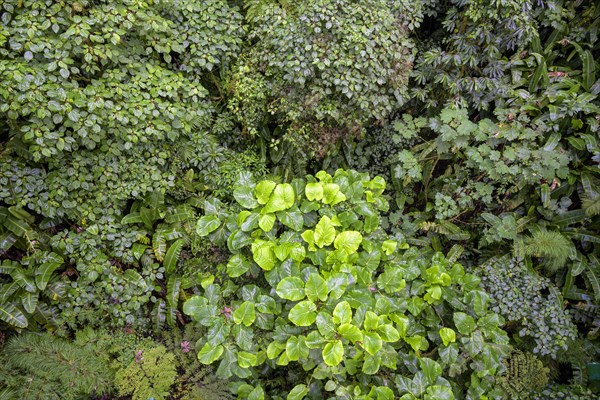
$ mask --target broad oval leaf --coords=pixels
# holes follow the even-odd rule
[[[258,183],[254,191],[258,202],[259,203],[264,205],[268,202],[272,192],[276,185],[276,183],[271,181],[266,180]]]
[[[248,271],[251,265],[249,261],[241,254],[234,254],[230,259],[227,265],[227,275],[233,278],[238,277],[242,275]]]
[[[318,247],[322,248],[329,245],[333,243],[336,236],[336,231],[329,217],[323,216],[319,222],[316,226],[314,232],[314,242]]]
[[[333,322],[336,324],[349,324],[352,319],[352,310],[350,305],[347,301],[343,301],[338,303],[334,309],[333,314]]]
[[[323,348],[322,353],[323,359],[326,365],[331,366],[337,366],[342,361],[344,354],[344,348],[342,342],[339,340],[335,340],[337,341],[327,343]]]
[[[305,296],[304,283],[301,278],[295,277],[286,277],[280,281],[276,288],[276,292],[281,298],[293,301],[298,301],[304,299]]]
[[[255,308],[254,304],[249,301],[245,301],[234,311],[233,315],[233,319],[236,324],[242,324],[246,326],[250,326],[254,322],[256,317]]]
[[[308,183],[305,188],[305,193],[306,197],[309,201],[313,201],[315,200],[319,201],[322,200],[323,196],[323,187],[321,183]]]
[[[217,216],[213,215],[208,215],[201,217],[198,221],[196,225],[196,231],[198,235],[202,237],[206,236],[217,229],[221,225],[221,221]]]
[[[457,329],[461,334],[465,335],[469,335],[475,328],[476,324],[474,318],[464,313],[460,312],[455,312],[453,316],[454,321]]]
[[[233,191],[233,195],[236,201],[243,207],[249,209],[253,209],[259,206],[258,201],[254,197],[253,193],[253,189],[249,186],[245,185],[237,185]]]
[[[373,355],[377,353],[382,347],[383,343],[381,338],[378,333],[372,332],[363,332],[363,347],[369,354]]]
[[[363,237],[359,232],[355,231],[344,231],[337,235],[334,242],[334,246],[336,249],[340,249],[344,250],[347,254],[352,254],[356,252],[362,242]]]
[[[284,183],[286,184],[278,184],[275,188],[268,201],[262,210],[262,213],[272,213],[289,209],[294,205],[295,201],[295,193],[293,188],[290,184]]]
[[[347,339],[353,343],[358,342],[363,342],[363,335],[361,331],[357,326],[347,323],[338,326],[337,332],[344,338]]]
[[[328,296],[329,290],[325,280],[317,273],[311,273],[306,283],[305,287],[305,291],[306,295],[311,301],[315,302],[319,300],[326,301]]]
[[[309,300],[305,300],[295,305],[290,311],[288,317],[293,324],[297,326],[309,326],[315,322],[316,318],[316,306],[313,302]]]
[[[206,343],[198,353],[198,359],[201,363],[209,365],[218,359],[222,355],[224,350],[223,346],[219,344],[217,347],[213,346],[208,343]]]
[[[298,384],[289,392],[286,399],[289,400],[302,400],[305,396],[308,393],[309,389],[305,384]]]

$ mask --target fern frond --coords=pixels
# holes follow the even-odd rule
[[[582,203],[582,207],[588,217],[592,217],[600,214],[600,194],[594,191],[593,194],[587,193],[581,196]]]
[[[523,243],[519,245],[515,244],[515,252],[523,252],[524,255],[542,258],[544,262],[544,265],[549,272],[555,272],[559,269],[564,266],[571,252],[572,243],[559,232],[541,229],[534,232],[531,236],[524,239]]]

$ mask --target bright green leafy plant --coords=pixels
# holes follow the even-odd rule
[[[370,180],[368,174],[339,170],[332,176],[324,172],[288,183],[241,181],[234,192],[241,211],[219,216],[208,208],[197,224],[198,234],[210,237],[225,229],[231,257],[202,293],[191,298],[184,304],[184,312],[195,321],[204,338],[198,342],[198,358],[201,363],[218,365],[217,374],[222,377],[238,377],[246,380],[237,389],[238,395],[260,397],[270,376],[292,371],[299,376],[294,386],[281,384],[269,389],[272,395],[288,394],[288,398],[346,396],[359,398],[450,399],[466,395],[473,399],[483,395],[497,397],[502,393],[494,388],[494,377],[500,370],[508,339],[501,327],[503,319],[488,309],[489,296],[481,290],[479,279],[440,254],[435,255],[410,247],[399,237],[388,236],[379,228],[380,212],[389,207],[382,195],[386,183],[380,176]]]

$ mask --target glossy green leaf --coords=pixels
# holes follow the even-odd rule
[[[221,224],[221,222],[217,216],[213,215],[207,215],[200,218],[197,223],[196,227],[196,231],[199,236],[206,236],[217,229]]]
[[[454,312],[453,319],[456,327],[459,332],[464,335],[469,335],[475,328],[476,324],[474,318],[464,313],[460,312]]]
[[[330,218],[324,215],[316,226],[314,232],[314,242],[318,247],[322,248],[329,245],[333,243],[336,235],[336,231],[334,227],[331,222]]]
[[[304,282],[300,278],[296,277],[287,277],[282,279],[277,286],[276,291],[279,297],[289,300],[293,301],[297,301],[301,300],[305,298]]]
[[[298,384],[289,392],[286,398],[288,400],[301,400],[305,397],[309,390],[309,388],[304,384]]]
[[[378,333],[372,332],[363,332],[363,347],[369,354],[374,355],[382,348],[383,342],[381,338]]]
[[[211,344],[206,343],[198,353],[198,360],[202,363],[207,365],[212,363],[218,359],[223,353],[224,349],[222,345],[215,346],[209,345]]]
[[[323,199],[323,187],[321,183],[308,183],[305,188],[305,192],[306,198],[310,201],[319,201]]]
[[[398,331],[390,324],[385,324],[378,327],[377,331],[381,337],[384,342],[396,342],[400,339],[400,335]]]
[[[28,313],[32,314],[35,310],[37,306],[39,298],[39,294],[37,291],[36,293],[24,292],[21,298],[23,307],[27,313]]]
[[[447,346],[451,343],[455,342],[456,341],[456,337],[455,332],[453,329],[445,327],[444,327],[439,330],[439,332],[440,336],[444,345]]]
[[[322,356],[324,361],[326,365],[333,366],[337,366],[342,361],[344,354],[344,348],[342,342],[339,340],[335,340],[337,341],[327,343],[324,347],[322,351]]]
[[[442,367],[435,361],[429,358],[420,358],[419,361],[420,367],[427,379],[429,384],[430,385],[435,383],[438,377],[442,376]]]
[[[272,229],[276,220],[276,218],[274,214],[264,214],[260,216],[259,221],[259,226],[263,231],[268,232]]]
[[[323,186],[323,198],[322,200],[324,204],[335,205],[346,200],[346,196],[340,191],[340,186],[334,183],[329,183],[324,185]]]
[[[46,262],[37,267],[35,273],[35,279],[36,285],[39,290],[44,290],[46,287],[54,271],[62,265],[54,262]]]
[[[368,375],[372,375],[376,374],[379,370],[381,363],[381,356],[378,354],[373,355],[367,354],[364,358],[364,362],[362,368],[363,373],[367,374]]]
[[[390,255],[396,250],[398,243],[397,241],[391,240],[385,240],[382,244],[382,249],[386,255]]]
[[[305,292],[308,299],[314,302],[319,301],[326,301],[328,297],[329,290],[325,280],[317,273],[311,273],[306,283],[305,288]]]
[[[256,316],[255,311],[255,307],[253,303],[249,301],[245,301],[234,311],[233,315],[233,319],[236,324],[242,324],[246,326],[250,326],[255,320]]]
[[[266,271],[273,269],[276,264],[277,260],[274,251],[274,244],[271,242],[262,241],[264,242],[256,242],[252,244],[253,259],[259,267]]]
[[[309,326],[315,322],[316,318],[316,313],[317,307],[313,302],[309,300],[305,300],[300,302],[293,307],[289,312],[288,318],[294,325],[299,326]]]
[[[454,400],[455,397],[450,387],[438,385],[433,385],[428,387],[426,392],[424,396],[424,400]]]
[[[15,306],[9,303],[0,303],[0,319],[4,321],[10,325],[14,326],[18,328],[26,328],[28,325],[28,321],[24,314]]]
[[[294,205],[295,201],[295,193],[293,187],[289,184],[278,184],[275,188],[268,201],[263,208],[262,213],[272,213],[289,209]]]
[[[319,333],[325,338],[328,339],[332,338],[335,335],[336,331],[332,316],[326,311],[320,311],[316,318],[316,322]]]
[[[254,192],[255,192],[258,203],[265,205],[268,202],[272,192],[276,185],[276,183],[271,181],[266,180],[258,183],[256,187]]]
[[[227,275],[233,278],[238,277],[242,275],[248,271],[252,264],[241,254],[236,254],[231,257],[226,266],[227,270]]]
[[[363,341],[363,335],[361,331],[357,326],[347,323],[338,326],[337,332],[344,338],[354,343],[358,341],[361,342]]]
[[[238,353],[237,351],[237,361],[239,366],[243,368],[247,368],[258,365],[257,364],[257,356],[254,354],[247,352],[243,351],[239,351]]]
[[[296,361],[308,358],[310,350],[306,344],[305,337],[303,336],[291,336],[286,343],[286,353],[290,361]]]
[[[370,311],[367,311],[365,315],[365,319],[363,324],[365,329],[373,331],[378,329],[379,325],[380,325],[379,320],[379,316],[375,313],[369,310]]]
[[[233,195],[236,201],[243,207],[249,209],[253,209],[259,206],[258,202],[255,198],[253,194],[253,190],[250,186],[244,185],[239,185],[234,188]]]
[[[343,324],[349,324],[352,319],[352,310],[350,305],[347,301],[343,301],[338,303],[334,309],[333,314],[333,322],[338,325]]]
[[[356,252],[362,242],[362,236],[359,232],[355,231],[343,231],[335,237],[334,246],[336,249],[340,249],[344,250],[348,254],[352,254]]]

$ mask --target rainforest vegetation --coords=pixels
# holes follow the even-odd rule
[[[1,0],[0,11],[0,399],[259,399],[496,400],[598,399],[600,357],[600,0]]]

